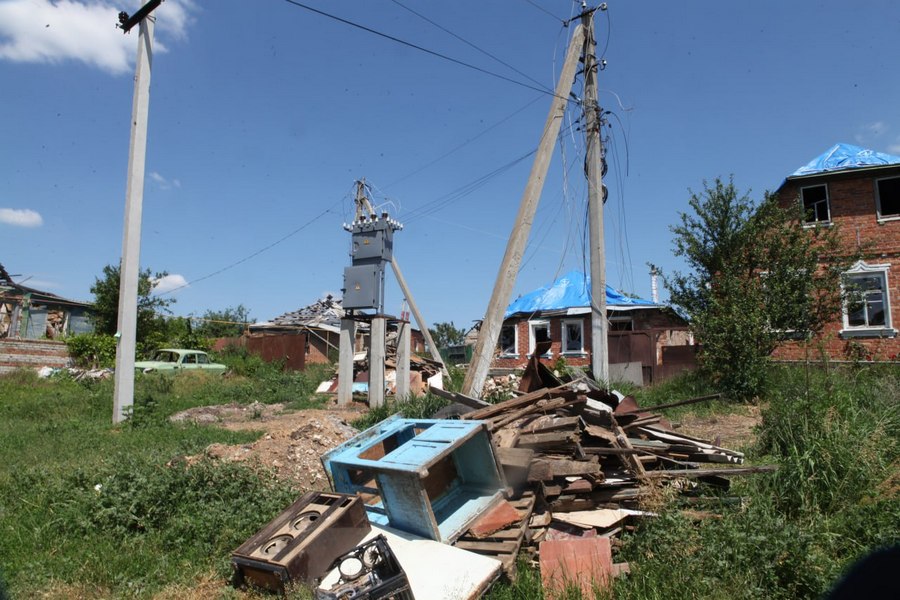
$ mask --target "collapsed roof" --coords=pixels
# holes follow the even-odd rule
[[[285,313],[267,322],[258,323],[251,325],[251,329],[312,328],[321,329],[339,333],[341,320],[345,313],[343,308],[341,299],[336,299],[329,294],[325,298],[318,300],[312,304],[292,312]]]

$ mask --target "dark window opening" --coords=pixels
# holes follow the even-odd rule
[[[801,192],[804,216],[803,217],[805,223],[817,223],[830,221],[830,215],[827,191],[827,186],[822,185],[806,188],[802,188]]]
[[[879,217],[896,217],[900,216],[900,177],[881,180],[877,182]]]

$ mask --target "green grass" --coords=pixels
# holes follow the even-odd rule
[[[224,378],[190,374],[171,378],[141,376],[136,383],[134,417],[123,426],[112,427],[112,381],[76,382],[68,378],[39,379],[28,371],[0,378],[0,563],[11,597],[28,597],[62,582],[98,591],[100,597],[147,597],[172,584],[187,585],[201,574],[215,572],[224,580],[228,576],[230,552],[298,496],[299,491],[275,480],[272,474],[239,465],[201,460],[189,466],[183,458],[199,454],[211,443],[240,444],[257,439],[258,432],[231,432],[220,428],[170,424],[166,417],[185,408],[226,402],[283,401],[296,408],[322,404],[310,394],[321,373],[291,374],[265,373],[260,378]]]
[[[749,499],[741,506],[713,501],[702,509],[719,513],[722,518],[691,521],[675,504],[662,511],[658,518],[643,521],[635,532],[625,537],[613,560],[630,562],[632,573],[615,581],[612,592],[618,600],[722,599],[780,600],[821,598],[854,561],[879,548],[900,543],[900,375],[894,367],[872,367],[832,370],[773,367],[771,393],[764,401],[758,440],[748,456],[751,463],[779,464],[777,473],[732,478],[730,495]],[[641,406],[650,406],[715,392],[695,375],[688,375],[652,388],[634,391]],[[538,570],[523,563],[516,583],[497,586],[490,595],[491,600],[534,599],[543,598]],[[714,402],[711,406],[695,405],[665,411],[668,416],[740,410],[742,405]],[[580,593],[571,590],[567,598],[581,598]]]
[[[169,423],[167,417],[178,410],[208,404],[285,401],[296,409],[320,404],[311,391],[325,373],[285,374],[238,356],[241,365],[234,377],[138,378],[134,418],[126,426],[112,427],[112,381],[79,383],[66,378],[42,380],[27,372],[0,378],[0,568],[11,598],[31,597],[49,589],[88,590],[97,597],[145,598],[176,585],[189,590],[197,578],[214,576],[225,585],[230,552],[295,498],[299,491],[275,480],[269,472],[203,460],[188,467],[184,457],[200,454],[209,443],[247,443],[257,434]],[[617,599],[784,599],[820,597],[852,562],[873,549],[900,542],[900,375],[887,367],[832,369],[773,368],[771,393],[762,403],[763,422],[748,458],[751,462],[779,464],[777,473],[735,477],[730,495],[749,499],[742,505],[712,503],[703,509],[719,512],[721,519],[690,521],[673,505],[626,537],[614,560],[631,562],[632,575],[615,581],[614,592]],[[692,374],[656,387],[635,391],[641,405],[650,406],[714,392],[702,379]],[[541,599],[540,571],[522,561],[517,584],[496,586],[488,596],[493,600]],[[407,417],[428,417],[446,401],[427,396],[373,411],[355,426],[366,427],[398,410]],[[665,411],[671,416],[741,409],[728,402]],[[220,586],[222,597],[238,597]],[[571,589],[565,598],[580,597]]]

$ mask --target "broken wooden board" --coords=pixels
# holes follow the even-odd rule
[[[528,481],[549,481],[557,477],[573,476],[598,475],[602,473],[599,463],[588,461],[557,459],[537,459],[532,462],[528,477]]]
[[[604,589],[609,583],[613,569],[610,542],[608,538],[595,537],[576,539],[542,541],[539,548],[541,576],[546,598],[550,600],[566,597],[566,590],[574,587],[581,590],[583,597],[589,598],[594,597],[596,589]]]
[[[630,516],[653,516],[653,513],[638,510],[620,509],[595,509],[595,510],[564,512],[559,512],[553,513],[553,519],[581,527],[598,527],[602,529],[606,529],[614,526]]]
[[[476,519],[470,527],[467,534],[478,539],[483,539],[500,530],[512,524],[520,522],[522,518],[518,511],[506,500],[502,500]]]
[[[516,500],[507,501],[519,514],[519,521],[512,524],[481,539],[474,537],[468,532],[461,537],[455,544],[456,547],[469,551],[494,557],[501,562],[504,571],[508,578],[513,579],[516,572],[516,558],[529,530],[528,524],[536,501],[534,494],[529,493]]]

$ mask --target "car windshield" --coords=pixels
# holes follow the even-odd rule
[[[171,362],[173,363],[178,362],[178,357],[177,353],[168,351],[157,351],[153,358],[154,361],[165,362]]]

